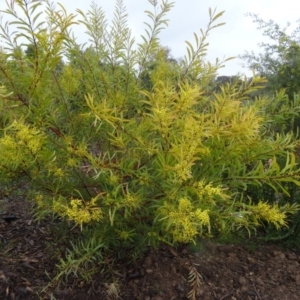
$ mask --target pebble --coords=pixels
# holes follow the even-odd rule
[[[153,269],[146,269],[146,273],[149,273],[147,274],[153,273]]]
[[[246,284],[247,283],[247,279],[245,277],[241,276],[240,276],[238,280],[238,281],[242,286]]]
[[[257,284],[263,286],[264,284],[263,280],[259,277],[258,276],[255,280]]]

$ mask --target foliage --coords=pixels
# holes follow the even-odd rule
[[[103,257],[102,258],[103,245],[94,239],[90,240],[86,240],[82,242],[77,246],[72,243],[72,249],[67,251],[66,259],[61,259],[58,268],[58,272],[54,280],[60,282],[61,279],[66,279],[72,274],[78,277],[82,277],[83,280],[87,281],[91,280],[91,276],[99,266],[97,265],[97,261],[102,261]]]
[[[1,37],[8,44],[1,54],[0,74],[3,86],[9,93],[1,91],[1,107],[10,120],[2,129],[0,140],[0,181],[13,181],[21,176],[27,179],[30,186],[30,199],[34,200],[41,215],[53,214],[69,220],[73,225],[81,227],[83,239],[61,262],[59,277],[80,272],[96,258],[101,260],[104,249],[115,257],[135,248],[143,249],[163,243],[188,243],[200,236],[210,236],[214,233],[246,228],[249,232],[266,221],[278,227],[287,225],[289,215],[299,208],[294,204],[282,206],[273,205],[267,197],[256,203],[247,198],[247,189],[264,184],[286,193],[285,183],[300,185],[299,172],[294,153],[298,143],[293,133],[279,133],[275,130],[300,108],[296,99],[294,105],[284,102],[280,94],[274,98],[263,97],[253,100],[249,95],[263,86],[263,80],[255,76],[251,82],[242,79],[222,86],[218,92],[206,93],[221,64],[218,60],[214,66],[205,60],[208,32],[218,25],[216,21],[224,14],[209,10],[210,21],[207,30],[195,35],[196,48],[187,41],[187,54],[181,62],[169,63],[159,43],[158,34],[168,23],[165,15],[172,7],[173,3],[152,1],[153,11],[146,12],[152,23],[146,23],[146,33],[140,44],[136,44],[127,25],[127,13],[122,1],[118,0],[112,25],[108,26],[103,11],[93,2],[88,13],[78,12],[90,38],[87,45],[77,45],[70,28],[76,23],[74,15],[69,15],[60,4],[58,10],[47,1],[9,1],[4,12],[15,19],[1,26]],[[26,56],[22,49],[34,45],[34,55]],[[16,14],[14,4],[26,15],[26,21]],[[9,34],[9,28],[16,25],[19,31]],[[57,72],[62,56],[68,59]],[[144,75],[146,70],[151,70],[146,83]],[[279,160],[284,159],[286,164],[280,165]],[[95,254],[101,246],[101,253]]]
[[[264,42],[259,44],[263,51],[257,55],[252,52],[247,52],[240,57],[244,60],[244,65],[251,69],[255,70],[259,75],[264,76],[268,79],[267,88],[269,92],[274,92],[276,90],[285,89],[290,99],[293,99],[295,94],[299,93],[300,63],[300,53],[299,36],[300,28],[299,26],[289,34],[287,31],[290,25],[289,23],[285,28],[282,28],[272,20],[268,21],[265,21],[256,14],[248,14],[258,26],[258,29],[263,30],[263,36],[267,38],[271,42]]]
[[[244,60],[244,65],[252,69],[259,75],[267,78],[266,87],[263,91],[274,96],[282,100],[268,103],[270,119],[276,113],[276,119],[277,126],[273,129],[278,132],[287,132],[291,130],[298,134],[299,126],[299,112],[297,108],[299,105],[299,78],[300,74],[299,63],[300,54],[299,41],[299,35],[300,29],[299,24],[294,30],[289,32],[289,23],[286,27],[282,28],[272,20],[265,21],[256,14],[248,14],[257,25],[259,29],[263,31],[263,36],[267,38],[270,42],[264,42],[259,44],[263,52],[257,55],[252,52],[247,52],[240,57]],[[262,198],[269,198],[274,202],[284,206],[287,203],[295,203],[299,204],[298,188],[288,183],[285,185],[289,195],[283,195],[265,185],[258,188],[254,188],[248,189],[252,199],[257,203]],[[289,228],[283,228],[279,230],[273,226],[266,226],[266,240],[287,240],[286,244],[296,245],[300,248],[299,237],[299,218],[297,218],[298,212],[292,219]],[[299,160],[299,150],[296,151],[297,163]],[[280,159],[280,165],[286,164],[284,159]],[[294,112],[289,108],[294,107]],[[258,95],[263,93],[261,92],[255,94]]]

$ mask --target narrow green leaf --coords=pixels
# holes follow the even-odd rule
[[[217,15],[213,17],[212,22],[213,22],[217,19],[221,17],[224,13],[226,11],[223,11],[217,14]]]

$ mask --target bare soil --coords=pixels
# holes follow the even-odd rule
[[[251,248],[241,245],[229,245],[212,242],[203,242],[198,248],[184,247],[177,249],[165,246],[155,250],[149,250],[145,255],[133,265],[120,263],[115,273],[116,282],[119,286],[114,285],[99,272],[90,283],[86,284],[75,278],[70,278],[67,285],[58,287],[54,285],[43,292],[43,289],[55,275],[57,263],[64,249],[68,248],[68,233],[58,238],[52,228],[57,225],[50,221],[35,222],[30,212],[30,204],[24,200],[22,196],[16,196],[12,199],[0,197],[0,299],[69,299],[87,300],[94,299],[113,299],[114,288],[119,289],[117,299],[132,300],[171,300],[188,299],[188,293],[193,289],[195,299],[203,299],[234,300],[239,299],[300,300],[300,254],[298,250],[290,251],[284,250],[273,244],[261,244]],[[189,281],[193,276],[194,281]]]

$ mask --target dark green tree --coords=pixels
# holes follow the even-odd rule
[[[272,20],[266,21],[261,18],[256,14],[248,14],[258,26],[258,29],[263,31],[263,36],[267,38],[270,41],[260,43],[259,45],[262,50],[262,53],[257,54],[247,51],[239,57],[243,60],[243,66],[255,71],[257,75],[260,75],[267,78],[268,82],[265,91],[270,92],[284,88],[289,99],[293,99],[295,94],[299,93],[300,89],[299,83],[300,77],[300,26],[296,26],[298,27],[289,34],[287,30],[290,25],[289,23],[283,28],[278,24]]]

